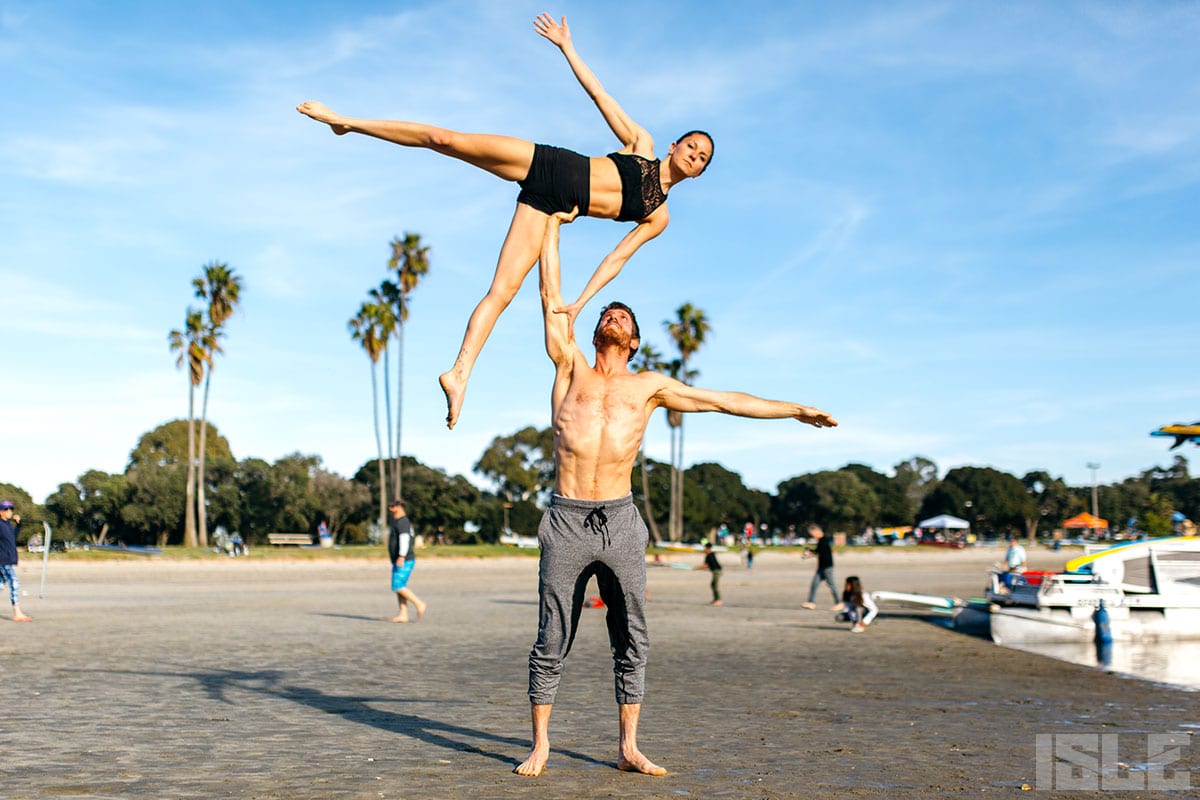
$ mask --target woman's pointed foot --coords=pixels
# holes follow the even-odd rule
[[[323,104],[317,101],[306,101],[297,106],[297,111],[315,120],[329,125],[335,134],[344,135],[350,131],[350,127],[342,122],[342,118]]]
[[[454,429],[460,414],[465,394],[466,385],[464,381],[460,381],[452,370],[442,374],[439,378],[439,382],[446,397],[448,411],[446,419],[448,429]]]

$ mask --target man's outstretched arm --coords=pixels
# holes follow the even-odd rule
[[[694,412],[712,411],[750,418],[771,419],[791,418],[819,428],[834,427],[839,424],[828,413],[813,407],[785,401],[770,400],[740,392],[714,391],[691,386],[664,376],[664,384],[655,395],[656,403],[673,411]]]

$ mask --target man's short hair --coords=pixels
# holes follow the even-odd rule
[[[601,321],[607,311],[614,309],[620,309],[625,311],[630,315],[633,326],[633,340],[640,340],[640,330],[634,311],[627,305],[618,301],[612,301],[600,310],[599,317],[593,332],[593,340],[599,332],[601,325]],[[634,345],[630,352],[629,359],[638,351],[638,345]]]
[[[398,498],[391,501],[388,506],[389,509],[397,507],[404,508],[406,503],[401,499]]]

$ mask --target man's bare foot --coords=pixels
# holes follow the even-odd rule
[[[13,616],[13,622],[32,622],[32,617],[22,613],[18,613]]]
[[[807,602],[801,603],[801,608],[808,610],[812,610],[816,608],[815,603]]]
[[[629,772],[637,772],[643,774],[654,776],[664,776],[668,774],[666,769],[656,765],[638,751],[635,750],[628,758],[623,756],[619,758],[616,766],[618,770]]]
[[[409,621],[407,614],[402,614],[394,617],[389,620],[390,622],[395,623],[408,623]]]
[[[548,748],[539,748],[535,747],[524,762],[514,768],[513,773],[527,777],[536,777],[540,775],[546,764],[549,753]]]
[[[417,610],[417,619],[418,621],[422,619],[426,611],[427,607],[427,603],[419,601],[416,601],[414,604]]]
[[[715,600],[710,602],[710,605],[715,606],[721,606],[723,601],[719,600]]]
[[[446,397],[448,412],[446,419],[448,429],[453,429],[460,413],[465,393],[465,384],[455,374],[453,370],[442,374],[439,378],[439,382]]]
[[[314,101],[306,101],[297,106],[297,111],[315,120],[329,125],[335,134],[342,135],[350,132],[350,127],[344,124],[341,117],[320,102]]]

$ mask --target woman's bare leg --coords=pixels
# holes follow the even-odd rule
[[[521,181],[527,176],[533,157],[534,143],[519,138],[489,134],[463,133],[417,122],[360,119],[342,116],[317,101],[306,101],[297,107],[298,112],[329,125],[338,136],[354,131],[403,146],[425,148],[466,162],[508,181]]]
[[[447,425],[452,429],[457,422],[472,369],[499,316],[512,300],[539,255],[548,216],[524,204],[518,204],[500,254],[493,282],[488,292],[476,307],[470,318],[459,353],[452,368],[440,376],[439,381],[446,396],[448,408]]]

